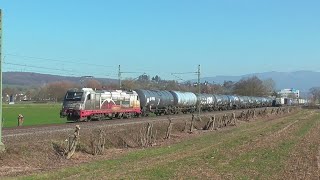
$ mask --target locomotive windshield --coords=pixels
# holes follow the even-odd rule
[[[67,101],[81,101],[83,93],[84,92],[67,92],[65,99]]]

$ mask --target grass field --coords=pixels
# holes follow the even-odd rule
[[[320,111],[305,111],[283,118],[268,121],[264,120],[241,124],[240,126],[224,130],[207,133],[202,136],[194,137],[173,145],[147,149],[134,151],[119,157],[62,169],[47,173],[21,178],[24,179],[133,179],[310,179],[317,178],[318,170],[316,158],[318,155],[320,140],[318,133],[320,130]]]
[[[24,117],[24,122],[23,126],[39,125],[46,124],[54,124],[65,123],[66,121],[65,119],[61,119],[59,115],[60,110],[61,108],[61,104],[15,104],[13,105],[3,104],[3,121],[4,119],[3,127],[12,127],[17,126],[17,120],[18,114],[22,114]]]

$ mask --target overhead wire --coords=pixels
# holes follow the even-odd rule
[[[60,62],[65,63],[73,64],[75,63],[85,65],[95,66],[98,67],[102,67],[115,68],[115,66],[109,66],[97,64],[87,63],[79,61],[62,60],[58,59],[48,58],[38,57],[32,56],[28,56],[16,54],[11,53],[7,53],[3,55],[7,56],[11,56],[24,58],[33,59],[44,61]]]
[[[71,75],[80,75],[82,74],[83,76],[83,72],[76,71],[72,69],[65,69],[55,68],[51,68],[40,66],[36,66],[24,64],[14,63],[10,63],[5,61],[4,63],[3,61],[3,64],[16,66],[23,67],[31,68],[42,69],[57,71]],[[94,73],[90,73],[91,75],[106,77],[113,76],[110,74],[102,74]],[[62,73],[58,74],[61,75],[61,74]]]
[[[18,54],[10,53],[6,53],[5,56],[9,56],[16,57],[32,59],[44,61],[57,62],[67,63],[71,64],[75,64],[75,62],[78,66],[79,64],[86,65],[103,68],[112,68],[116,69],[116,67],[114,66],[99,65],[99,64],[86,63],[79,61],[70,61],[51,58],[47,58],[31,56],[27,56]],[[83,72],[78,72],[73,69],[58,68],[54,68],[42,66],[37,66],[18,63],[13,63],[5,61],[2,63],[9,65],[18,66],[26,68],[46,69],[47,70],[60,71],[59,76],[62,73],[74,76],[83,74]],[[191,74],[197,74],[197,72],[188,72],[174,73],[166,72],[160,71],[162,72],[152,73],[155,75],[166,75],[170,74],[179,80],[183,81],[187,81],[176,75]],[[91,75],[100,76],[99,78],[103,77],[114,78],[118,78],[117,73],[118,75],[118,72],[114,72],[112,73],[106,74],[94,73],[90,73]],[[154,70],[145,69],[141,71],[141,69],[138,69],[142,72],[127,71],[124,71],[120,73],[127,74],[136,74],[140,73],[142,74],[146,74],[146,72],[154,72]],[[47,72],[42,72],[45,73],[49,73]]]

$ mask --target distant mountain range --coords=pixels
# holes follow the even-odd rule
[[[320,87],[320,72],[310,71],[298,71],[294,72],[274,72],[256,73],[239,76],[225,76],[205,77],[201,79],[201,82],[207,81],[210,83],[214,82],[222,84],[225,81],[238,81],[242,78],[249,77],[254,75],[263,80],[271,78],[275,81],[277,89],[289,88],[293,88],[298,89],[305,92],[309,91],[309,89],[316,86]],[[79,77],[74,77],[54,75],[36,73],[26,72],[3,72],[3,84],[9,85],[26,86],[38,86],[46,84],[52,82],[66,80],[73,82],[80,83],[83,78]],[[97,80],[104,82],[111,82],[116,83],[117,81],[116,79],[100,78],[94,78]],[[195,82],[197,80],[190,80]]]
[[[65,76],[53,75],[36,73],[26,72],[3,72],[3,84],[7,85],[22,86],[39,86],[47,84],[53,82],[66,80],[71,82],[78,83],[80,84],[84,77],[75,77]],[[101,82],[117,82],[115,79],[101,78],[93,78]]]
[[[277,89],[292,88],[298,89],[304,92],[310,91],[309,90],[309,89],[316,86],[320,87],[320,72],[310,71],[306,71],[284,72],[277,72],[271,71],[273,72],[256,73],[239,76],[221,76],[209,77],[205,77],[201,79],[201,82],[207,81],[210,83],[214,82],[217,83],[221,84],[225,81],[238,81],[243,78],[254,76],[256,76],[261,79],[263,80],[271,78],[275,81]],[[191,80],[195,82],[197,81],[195,80]]]

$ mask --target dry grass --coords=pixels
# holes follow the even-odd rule
[[[154,127],[158,132],[155,146],[145,149],[140,149],[139,132],[146,124],[138,124],[127,126],[110,127],[103,129],[106,133],[108,148],[103,155],[95,156],[90,155],[90,137],[97,133],[91,131],[81,132],[81,144],[76,155],[69,162],[59,155],[52,145],[52,141],[42,140],[31,145],[29,140],[27,144],[20,143],[17,148],[9,147],[9,156],[1,156],[2,160],[7,165],[0,168],[0,174],[14,176],[27,174],[37,171],[38,175],[21,177],[25,179],[71,179],[75,178],[86,179],[181,179],[189,178],[194,179],[252,179],[259,178],[263,179],[284,177],[283,173],[289,176],[292,170],[290,164],[298,162],[302,163],[310,160],[302,155],[307,153],[309,158],[317,159],[318,153],[318,146],[312,146],[312,143],[317,143],[316,133],[319,129],[319,112],[312,110],[304,110],[296,114],[282,118],[271,116],[267,118],[262,118],[249,122],[241,122],[236,126],[231,126],[215,131],[203,131],[199,129],[205,126],[208,119],[204,118],[200,121],[196,121],[195,126],[198,130],[191,134],[183,132],[185,124],[183,119],[174,122],[171,139],[163,140],[168,124],[164,122],[153,122]],[[58,148],[62,146],[65,135],[60,134],[55,141]],[[314,163],[308,163],[314,168],[300,168],[301,172],[315,173]],[[9,161],[8,157],[13,157],[13,161]],[[23,157],[19,162],[15,159]],[[29,152],[28,147],[35,151]],[[312,176],[298,176],[302,177],[314,177]],[[20,151],[25,146],[25,150]],[[308,147],[313,147],[311,151]],[[294,156],[297,160],[292,160]],[[60,169],[68,166],[72,167]],[[16,169],[12,167],[22,167]]]

